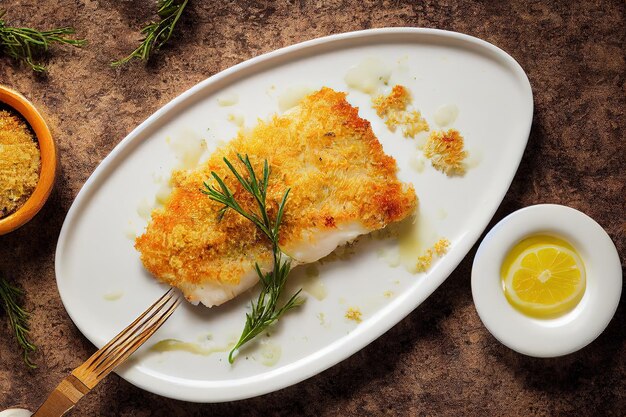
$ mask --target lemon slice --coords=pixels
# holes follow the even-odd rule
[[[505,295],[510,304],[526,315],[539,318],[549,318],[559,316],[573,309],[581,300],[586,288],[586,281],[584,264],[572,245],[561,239],[552,236],[538,235],[525,239],[516,245],[509,253],[505,259],[501,271]]]

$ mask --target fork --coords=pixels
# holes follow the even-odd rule
[[[112,371],[123,362],[156,332],[160,327],[170,316],[182,301],[177,289],[171,288],[166,293],[133,322],[103,347],[96,352],[84,363],[72,371],[70,375],[65,378],[61,382],[38,409],[32,417],[59,417],[64,415],[86,394],[92,389]]]

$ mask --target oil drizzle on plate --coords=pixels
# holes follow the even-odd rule
[[[103,295],[103,298],[108,301],[115,301],[120,299],[124,294],[122,291],[116,291],[114,292],[110,292]]]
[[[214,353],[230,351],[234,345],[205,347],[197,343],[186,342],[176,339],[165,339],[156,343],[149,348],[149,350],[162,353],[172,351],[181,351],[204,356],[208,356]]]
[[[278,104],[280,112],[283,113],[292,108],[297,106],[302,99],[303,98],[313,92],[313,90],[306,86],[293,86],[288,88],[278,97]]]
[[[179,162],[176,169],[192,169],[197,166],[203,154],[207,147],[206,142],[197,133],[190,129],[183,129],[177,137],[168,142]]]
[[[280,346],[274,343],[265,340],[261,344],[261,363],[266,366],[270,367],[275,365],[279,361],[282,354],[282,350]]]
[[[217,99],[218,105],[222,107],[230,106],[234,105],[238,103],[238,95],[235,93],[228,93],[218,96]]]
[[[381,86],[387,85],[392,72],[391,68],[378,58],[369,57],[366,58],[357,65],[349,69],[345,76],[344,80],[349,87],[367,94],[375,94]]]
[[[308,293],[319,301],[321,301],[326,298],[328,292],[324,284],[319,278],[319,270],[315,264],[305,266],[305,272],[306,278],[302,285],[302,289]]]
[[[454,123],[458,116],[459,110],[457,106],[453,104],[446,104],[439,107],[436,112],[434,116],[435,123],[441,127],[449,126]]]
[[[236,126],[241,127],[244,125],[245,121],[244,115],[238,112],[233,112],[228,115],[228,121],[229,121],[236,125]]]

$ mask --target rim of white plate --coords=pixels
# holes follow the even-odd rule
[[[537,357],[555,357],[572,353],[586,346],[598,337],[608,325],[616,312],[620,300],[622,285],[621,263],[615,245],[604,229],[588,215],[570,207],[552,204],[541,204],[527,207],[514,212],[499,222],[484,238],[475,257],[472,270],[472,293],[476,309],[483,324],[501,343],[522,354]],[[586,272],[586,287],[584,296],[574,309],[560,317],[552,319],[536,319],[526,316],[517,310],[507,301],[501,284],[500,269],[506,255],[513,246],[524,238],[536,234],[546,234],[558,236],[570,242],[577,250],[583,261]]]
[[[527,76],[518,62],[503,50],[479,38],[456,32],[427,28],[398,27],[373,29],[338,34],[307,41],[270,52],[243,62],[222,71],[197,84],[175,98],[154,113],[127,135],[98,166],[80,190],[68,212],[60,233],[56,253],[56,275],[60,276],[62,253],[70,227],[82,206],[98,183],[101,176],[120,155],[136,146],[136,138],[145,134],[167,120],[167,116],[193,103],[195,99],[202,97],[208,87],[213,86],[215,91],[237,79],[245,77],[250,71],[279,65],[284,58],[293,59],[329,50],[330,45],[347,49],[351,47],[375,43],[408,42],[423,41],[427,39],[450,42],[456,44],[462,43],[480,53],[486,53],[503,64],[516,76],[525,88],[524,94],[527,99],[525,112],[520,113],[520,119],[527,119],[527,127],[522,139],[517,142],[519,159],[505,182],[506,186],[494,192],[493,201],[497,201],[457,243],[458,251],[447,255],[447,262],[432,271],[420,287],[420,293],[416,294],[415,287],[400,296],[392,303],[383,309],[384,314],[378,314],[360,325],[351,333],[309,356],[276,370],[259,375],[230,381],[192,381],[171,377],[166,381],[155,373],[143,372],[133,366],[116,372],[121,376],[138,387],[163,396],[194,402],[219,402],[245,399],[272,392],[298,383],[327,369],[357,352],[382,335],[416,308],[442,284],[468,253],[492,218],[509,188],[523,155],[531,128],[533,111],[533,99],[531,86]],[[96,339],[88,327],[68,309],[69,299],[64,296],[63,283],[57,277],[57,284],[64,307],[79,330],[92,342]]]

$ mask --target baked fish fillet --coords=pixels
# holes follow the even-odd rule
[[[283,251],[297,264],[313,262],[329,254],[337,247],[365,234],[407,217],[415,210],[417,200],[413,187],[400,182],[396,176],[397,167],[394,159],[384,153],[368,122],[358,116],[358,110],[346,101],[345,94],[324,88],[302,100],[299,106],[283,116],[275,116],[267,122],[261,122],[252,131],[240,133],[237,138],[215,151],[201,167],[194,171],[177,171],[172,175],[173,191],[164,207],[155,210],[144,234],[137,238],[135,246],[146,269],[160,281],[179,288],[190,302],[200,302],[209,307],[222,304],[253,286],[258,280],[253,266],[257,261],[263,271],[272,268],[272,254],[269,242],[252,223],[232,210],[227,210],[222,219],[217,219],[220,205],[201,192],[204,181],[209,181],[211,170],[222,177],[244,207],[255,209],[254,203],[226,167],[222,158],[227,157],[241,173],[245,171],[236,154],[248,155],[256,172],[262,172],[263,161],[267,159],[271,172],[266,201],[272,202],[270,216],[274,217],[278,204],[287,188],[291,188],[280,230],[280,244]]]

